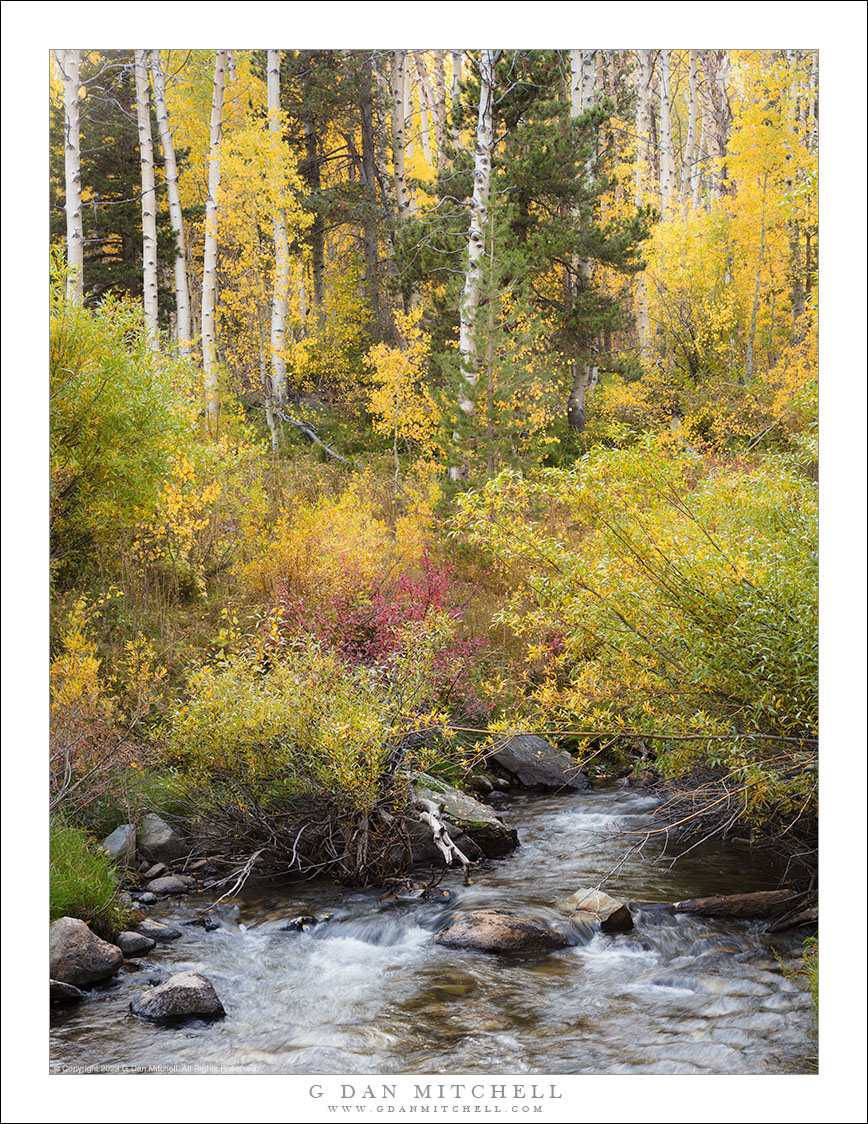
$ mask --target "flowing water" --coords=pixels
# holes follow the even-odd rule
[[[815,1048],[813,1015],[808,994],[783,973],[774,953],[794,957],[800,937],[764,935],[762,923],[704,919],[641,907],[634,909],[635,930],[627,934],[571,933],[575,943],[559,952],[509,959],[437,946],[432,938],[455,908],[500,907],[569,928],[551,900],[597,883],[615,868],[635,838],[617,834],[613,827],[636,831],[646,826],[655,798],[635,790],[618,788],[566,796],[515,796],[502,806],[503,817],[520,832],[521,847],[510,856],[483,864],[467,888],[452,873],[443,881],[455,894],[448,905],[393,900],[320,882],[252,890],[216,909],[221,926],[211,932],[189,923],[205,903],[200,895],[150,911],[184,930],[181,940],[155,948],[142,962],[90,996],[81,1006],[52,1015],[52,1067],[69,1073],[79,1067],[160,1071],[169,1064],[188,1072],[359,1074],[439,1073],[554,1074],[774,1074],[804,1072]],[[629,903],[671,902],[694,896],[771,888],[768,875],[734,847],[704,845],[674,865],[650,852],[629,855],[604,888]],[[193,969],[210,977],[227,1011],[225,1020],[167,1029],[138,1020],[129,1013],[130,998],[161,974]],[[280,919],[327,911],[332,919],[303,932],[279,931]]]

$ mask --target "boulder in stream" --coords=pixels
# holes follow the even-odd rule
[[[568,914],[572,921],[593,925],[598,925],[603,932],[625,932],[634,929],[632,915],[625,904],[596,889],[580,889],[568,897],[554,902],[556,908]]]
[[[131,1002],[130,1009],[137,1017],[160,1023],[179,1023],[194,1019],[212,1019],[225,1017],[225,1010],[211,982],[206,976],[194,971],[187,971],[172,976],[167,980],[148,991],[143,992]]]
[[[430,800],[443,806],[443,816],[451,837],[459,848],[464,850],[460,839],[461,835],[468,837],[486,857],[498,857],[508,853],[518,846],[518,836],[516,831],[508,826],[488,806],[438,778],[421,773],[415,787],[420,798]],[[476,856],[465,851],[469,859],[473,860]]]
[[[50,979],[50,1004],[65,1004],[82,1001],[86,995],[78,988],[70,984],[54,979]]]
[[[184,855],[187,850],[181,837],[160,817],[153,813],[147,813],[137,826],[137,846],[144,856],[156,862],[166,862]]]
[[[124,931],[117,935],[116,942],[125,958],[137,956],[149,951],[154,948],[156,943],[154,939],[139,932]]]
[[[90,930],[83,920],[64,916],[51,924],[49,941],[50,977],[55,980],[78,988],[87,987],[113,976],[123,963],[123,954],[119,948],[103,940]]]
[[[569,942],[565,936],[541,922],[495,909],[481,909],[455,914],[447,926],[438,932],[435,939],[437,943],[448,947],[498,953],[509,953],[558,949],[567,946]]]
[[[518,734],[511,738],[491,755],[491,761],[512,778],[525,787],[552,790],[561,790],[565,789],[584,790],[590,787],[590,782],[577,763],[569,754],[553,746],[543,737],[533,734]]]
[[[139,923],[136,927],[136,932],[157,942],[168,942],[182,937],[182,932],[172,926],[147,918]]]
[[[151,880],[147,885],[147,889],[150,893],[163,894],[186,894],[195,884],[195,880],[189,877],[179,875],[169,874]]]

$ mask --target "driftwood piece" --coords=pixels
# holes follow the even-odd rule
[[[464,885],[470,884],[469,874],[470,862],[464,853],[458,848],[449,835],[442,820],[443,804],[439,805],[432,801],[417,796],[414,805],[417,814],[417,818],[431,829],[434,842],[443,855],[447,865],[451,865],[454,858],[459,861],[463,869]]]
[[[762,891],[740,894],[691,899],[675,903],[676,913],[686,913],[712,917],[721,917],[743,919],[773,919],[794,906],[801,896],[797,891],[789,889],[771,891]]]

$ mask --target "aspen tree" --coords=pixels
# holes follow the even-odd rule
[[[651,167],[650,149],[651,111],[652,51],[639,49],[636,88],[636,138],[635,181],[635,204],[637,208],[645,204]],[[649,364],[651,357],[651,333],[648,294],[648,281],[644,272],[640,272],[636,279],[636,321],[640,361],[643,367]]]
[[[219,418],[219,405],[215,316],[217,292],[218,214],[218,199],[220,183],[220,152],[222,139],[223,112],[227,55],[226,50],[218,50],[215,55],[215,65],[210,125],[208,193],[206,207],[202,301],[202,347],[206,410],[209,433],[216,438]]]
[[[280,100],[280,51],[269,49],[267,53],[267,94],[269,135],[271,143],[271,156],[274,193],[273,206],[273,229],[275,248],[275,270],[272,302],[270,343],[273,390],[279,405],[285,404],[287,393],[285,343],[290,264],[285,210],[282,204],[283,182],[281,150],[282,146]]]
[[[698,180],[696,165],[698,121],[697,56],[696,50],[689,50],[688,103],[688,123],[681,174],[680,191],[680,200],[682,212],[686,213],[691,205],[696,206],[696,187]]]
[[[570,90],[570,117],[575,120],[594,105],[596,94],[596,51],[586,51],[570,50],[571,73]],[[598,377],[598,368],[584,361],[573,359],[571,387],[567,407],[567,419],[569,427],[580,432],[585,429],[585,406],[588,393],[593,389]],[[580,288],[585,291],[592,282],[592,266],[589,259],[581,258],[576,263],[576,271]],[[583,170],[588,177],[593,177],[593,156]]]
[[[672,131],[671,64],[671,50],[662,48],[658,55],[660,120],[659,152],[660,174],[660,210],[664,220],[670,217],[674,205],[676,192],[675,183],[675,164]]]
[[[136,111],[139,141],[142,189],[141,193],[143,249],[143,297],[146,331],[150,347],[155,351],[159,350],[156,209],[156,200],[153,147],[150,122],[150,105],[148,67],[148,51],[136,50],[134,63],[136,96]]]
[[[173,138],[169,123],[165,89],[165,79],[158,49],[150,52],[150,62],[158,129],[164,160],[170,221],[175,241],[174,272],[174,287],[176,307],[176,328],[178,352],[183,357],[191,357],[193,336],[186,259],[184,224],[180,200],[178,171]]]
[[[65,122],[65,198],[67,263],[70,271],[67,282],[67,299],[80,305],[83,301],[83,233],[80,158],[80,52],[76,50],[55,51],[55,57],[63,77]]]
[[[478,379],[478,362],[476,336],[476,323],[483,278],[482,268],[484,256],[491,174],[493,138],[493,104],[495,68],[500,51],[482,50],[479,69],[480,85],[473,178],[464,283],[460,304],[459,356],[460,360],[458,406],[465,415],[470,416],[475,412],[474,394]],[[449,470],[450,480],[457,481],[466,476],[466,465],[452,465]]]
[[[392,146],[394,177],[394,191],[397,209],[397,217],[399,224],[405,220],[410,210],[410,203],[406,180],[405,160],[406,138],[406,86],[405,69],[407,51],[396,50],[392,52],[390,75],[390,90],[392,110]]]

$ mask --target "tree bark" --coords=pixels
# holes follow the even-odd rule
[[[152,350],[159,351],[156,208],[156,200],[153,147],[150,122],[150,106],[147,50],[136,50],[135,58],[136,111],[140,153],[142,192],[141,196],[143,245],[143,300],[147,337]]]
[[[383,334],[383,321],[380,292],[377,205],[378,196],[376,166],[376,147],[373,117],[373,101],[374,79],[370,59],[364,64],[360,86],[359,105],[361,127],[362,171],[366,187],[369,193],[369,200],[363,225],[363,241],[365,268],[365,285],[373,321],[376,325],[378,334]]]
[[[499,52],[491,50],[482,50],[480,62],[480,86],[473,179],[464,284],[460,305],[460,322],[459,345],[460,367],[458,399],[459,409],[467,416],[473,415],[475,409],[474,394],[478,379],[478,363],[476,333],[476,323],[483,278],[482,266],[484,257],[491,173],[493,134],[493,102],[495,67]],[[449,472],[450,479],[456,481],[467,476],[467,465],[451,465]]]
[[[570,116],[574,119],[593,106],[596,96],[596,51],[585,51],[571,50]],[[570,428],[578,432],[583,432],[586,424],[586,401],[588,393],[596,383],[599,369],[584,358],[577,358],[571,362],[571,384],[567,407],[567,421]],[[592,264],[589,258],[580,258],[575,262],[578,284],[583,291],[592,284]],[[591,179],[594,175],[594,162],[593,157],[586,163],[585,174]]]
[[[682,212],[686,214],[695,198],[695,185],[697,181],[696,166],[698,115],[697,60],[697,52],[690,49],[689,56],[688,102],[688,124],[681,175],[680,191]]]
[[[459,50],[451,50],[452,68],[451,105],[453,122],[451,132],[453,145],[458,147],[460,143],[460,128],[456,122],[455,111],[460,102],[461,94],[462,66],[463,52]]]
[[[170,220],[175,240],[174,273],[174,285],[176,305],[176,323],[178,351],[181,356],[187,358],[191,356],[193,335],[186,260],[184,225],[180,199],[178,171],[172,134],[170,129],[165,94],[165,79],[158,50],[151,50],[150,62],[157,120],[164,160]]]
[[[659,154],[660,164],[660,204],[661,214],[664,220],[671,216],[676,194],[675,183],[675,166],[672,130],[672,113],[670,59],[671,53],[668,49],[661,49],[659,53],[659,92],[660,114]]]
[[[217,367],[216,322],[218,233],[218,201],[221,171],[220,159],[222,139],[223,114],[227,52],[219,49],[215,55],[215,67],[210,126],[208,194],[206,208],[202,297],[202,348],[206,412],[209,433],[213,438],[217,437],[219,417],[219,396]]]
[[[637,208],[646,203],[651,162],[650,148],[651,110],[652,51],[640,50],[638,54],[638,70],[636,88],[636,131],[635,204]],[[636,324],[640,363],[646,368],[651,360],[651,332],[648,299],[648,283],[644,270],[636,276]]]
[[[83,301],[83,229],[81,191],[80,150],[80,52],[76,50],[55,51],[55,57],[62,75],[64,88],[65,134],[65,196],[67,264],[69,268],[66,290],[67,300],[80,305]]]
[[[727,192],[727,171],[725,162],[728,146],[729,130],[732,120],[732,112],[728,97],[727,80],[731,69],[727,50],[708,50],[700,53],[704,79],[704,120],[708,126],[703,132],[707,154],[713,163],[710,172],[711,193],[713,197],[719,197]]]
[[[446,95],[445,62],[443,50],[434,50],[434,71],[435,93],[434,124],[437,169],[441,173],[446,165],[446,155],[445,151],[447,110]]]
[[[414,57],[419,93],[420,131],[423,150],[429,167],[434,167],[434,162],[431,141],[431,122],[436,121],[435,102],[434,96],[428,76],[424,52],[415,50]]]
[[[275,268],[272,303],[270,339],[271,363],[273,375],[273,392],[279,404],[284,405],[287,399],[287,382],[285,348],[287,310],[290,274],[290,265],[285,210],[282,205],[283,191],[282,161],[281,157],[282,139],[280,100],[280,50],[269,49],[267,53],[267,87],[268,121],[271,144],[272,173],[274,178],[275,196],[273,203],[273,230],[275,249]]]
[[[390,73],[390,90],[392,110],[392,136],[394,179],[394,193],[396,202],[398,223],[403,222],[409,214],[410,203],[406,180],[405,159],[406,139],[405,82],[406,51],[397,50],[392,53]]]

